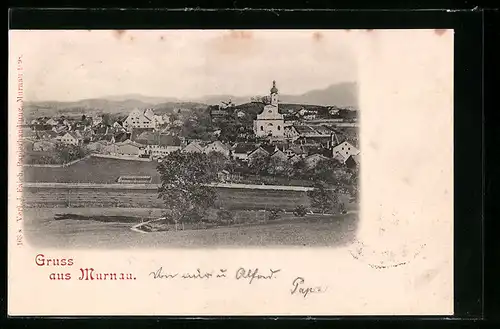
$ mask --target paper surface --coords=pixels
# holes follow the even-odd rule
[[[453,315],[453,30],[441,30],[129,31],[24,31],[9,31],[9,197],[8,312],[11,316],[44,315]],[[181,135],[190,115],[176,109],[202,110],[189,103],[217,106],[219,112],[211,112],[210,123],[219,128],[218,117],[227,111],[242,121],[248,112],[238,106],[257,96],[270,96],[264,108],[276,121],[251,119],[246,137],[266,128],[264,136],[275,149],[266,152],[272,155],[291,146],[282,146],[285,139],[319,144],[333,154],[342,141],[301,136],[285,137],[281,129],[292,131],[286,121],[294,121],[296,126],[316,126],[322,110],[308,105],[328,107],[326,124],[341,136],[346,127],[359,126],[358,153],[342,157],[359,160],[360,196],[358,204],[347,204],[347,213],[294,215],[293,208],[307,198],[309,185],[277,183],[278,174],[266,174],[273,184],[239,182],[247,187],[235,189],[231,176],[220,178],[233,187],[225,189],[226,200],[238,199],[247,209],[228,212],[254,218],[271,215],[270,207],[288,207],[277,221],[224,226],[193,229],[180,223],[166,232],[148,232],[141,226],[133,230],[136,218],[161,218],[163,205],[151,184],[162,182],[147,172],[159,151],[183,150],[192,142]],[[63,166],[27,164],[26,152],[35,157],[53,157],[50,142],[71,145],[77,122],[83,114],[96,120],[102,113],[123,114],[119,125],[124,127],[134,108],[140,113],[147,108],[168,113],[169,124],[156,122],[154,132],[165,129],[165,135],[182,137],[180,144],[156,149],[137,142],[107,140],[99,154]],[[337,107],[357,112],[357,121],[335,120]],[[236,151],[236,142],[223,140],[229,157],[253,157]],[[146,178],[146,188],[119,183],[135,176]],[[107,280],[78,280],[92,269]],[[119,164],[88,170],[99,161]],[[210,131],[220,140],[230,128]],[[148,154],[149,160],[139,161],[136,148]],[[130,222],[110,220],[110,216],[132,217]],[[206,147],[215,147],[223,154],[225,146],[201,142]],[[118,187],[96,188],[95,184],[123,184]],[[65,125],[63,115],[78,118]],[[133,125],[141,125],[131,118],[127,132]],[[133,161],[133,170],[122,169]],[[137,139],[133,132],[126,140]],[[279,92],[273,93],[272,80]],[[85,136],[75,142],[83,145]]]

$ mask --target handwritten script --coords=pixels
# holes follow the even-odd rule
[[[202,280],[219,279],[232,278],[236,280],[242,280],[251,284],[255,281],[264,280],[272,280],[277,278],[277,275],[282,269],[267,269],[263,270],[258,268],[254,268],[248,269],[241,267],[229,274],[227,269],[223,269],[207,271],[203,271],[199,269],[193,272],[186,272],[182,273],[176,272],[168,272],[163,269],[163,267],[161,267],[155,271],[150,272],[148,275],[154,279],[167,279]]]
[[[198,280],[212,280],[231,279],[245,282],[250,285],[258,281],[272,281],[279,278],[279,275],[282,270],[269,268],[264,269],[256,268],[247,268],[241,267],[234,270],[229,270],[224,268],[216,270],[205,271],[200,269],[190,272],[168,272],[161,267],[156,270],[149,273],[150,277],[155,280],[185,280],[189,281]],[[314,284],[309,284],[304,277],[297,276],[291,281],[290,290],[289,289],[291,295],[298,296],[305,298],[311,295],[326,292],[328,287]]]

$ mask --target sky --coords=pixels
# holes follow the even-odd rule
[[[272,80],[276,80],[281,93],[293,95],[316,89],[322,89],[336,83],[356,81],[357,73],[351,35],[343,30],[257,30],[250,31],[234,30],[183,30],[131,30],[125,31],[95,30],[27,31],[11,31],[11,53],[22,54],[25,101],[71,101],[115,95],[136,94],[147,96],[172,97],[187,99],[219,94],[239,96],[263,95],[268,93]]]

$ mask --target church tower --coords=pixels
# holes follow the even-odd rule
[[[279,107],[278,90],[276,86],[276,81],[273,81],[272,89],[271,87],[270,92],[270,104],[266,105],[261,113],[257,115],[257,119],[254,121],[254,125],[253,129],[256,136],[260,137],[283,138],[284,134],[284,115],[279,113]]]
[[[271,105],[277,107],[278,105],[278,90],[276,86],[276,82],[277,81],[273,80],[273,85],[270,91],[271,95]]]

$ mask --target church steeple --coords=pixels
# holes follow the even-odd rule
[[[272,95],[273,94],[277,94],[278,92],[278,90],[276,86],[276,82],[277,81],[273,80],[273,85],[270,91]]]

